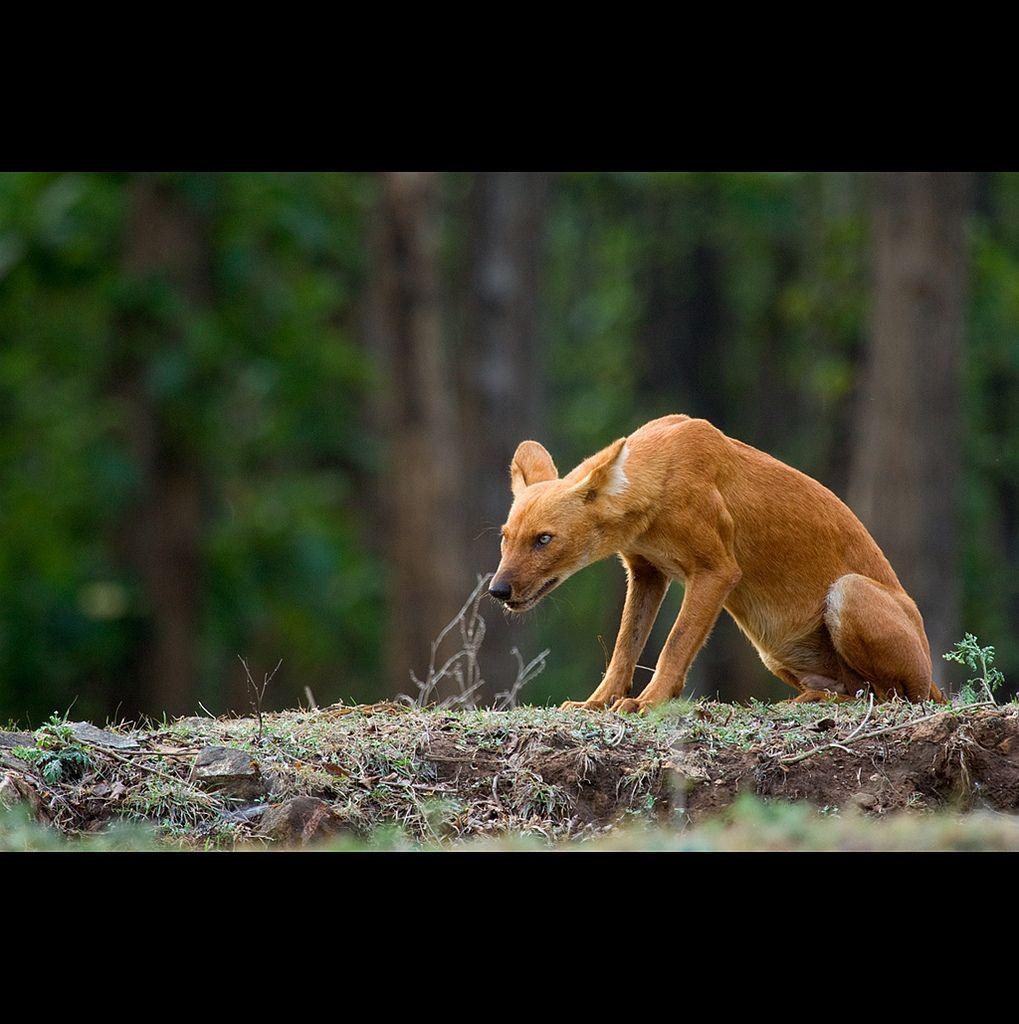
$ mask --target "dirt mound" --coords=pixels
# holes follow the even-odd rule
[[[822,720],[813,727],[820,730],[818,749],[799,755],[777,755],[759,747],[748,751],[733,750],[715,760],[713,777],[687,789],[686,811],[694,820],[730,803],[738,793],[748,791],[760,796],[806,801],[823,808],[840,808],[851,804],[870,812],[935,809],[948,805],[964,810],[980,807],[1003,811],[1019,810],[1019,709],[1014,704],[1003,708],[983,708],[969,712],[949,711],[864,732],[846,746],[833,720]]]
[[[35,818],[67,834],[103,831],[112,822],[124,819],[149,823],[163,840],[192,848],[231,847],[240,843],[305,842],[323,835],[356,835],[367,841],[396,829],[408,840],[447,844],[471,837],[523,832],[549,841],[596,836],[629,821],[660,822],[674,829],[707,820],[745,793],[787,801],[805,801],[829,813],[850,807],[872,817],[942,808],[1019,811],[1019,704],[942,709],[910,705],[741,705],[677,702],[644,718],[524,707],[510,711],[422,710],[391,704],[266,714],[261,731],[252,719],[185,718],[157,728],[97,727],[54,719],[33,733],[0,734],[0,803],[26,806]]]

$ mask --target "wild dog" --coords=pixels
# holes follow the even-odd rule
[[[515,614],[526,611],[585,566],[617,553],[626,569],[627,589],[617,641],[603,679],[586,701],[566,701],[562,706],[637,713],[681,694],[689,668],[724,607],[772,673],[799,692],[793,700],[846,699],[870,690],[879,702],[897,696],[913,701],[945,701],[932,676],[931,656],[921,614],[869,532],[846,505],[818,481],[747,444],[730,438],[706,420],[675,414],[656,419],[591,456],[561,479],[547,449],[531,439],[519,444],[510,466],[512,505],[502,532],[501,559],[488,593]],[[684,582],[683,603],[651,678],[639,696],[630,698],[633,673],[671,581]]]

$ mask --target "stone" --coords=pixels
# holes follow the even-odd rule
[[[33,733],[21,732],[12,732],[0,731],[0,748],[12,748],[18,746],[31,747],[35,747],[35,737]]]
[[[873,794],[863,791],[854,794],[850,799],[850,803],[862,810],[873,810],[878,807],[879,801]]]
[[[306,845],[311,842],[333,836],[346,829],[343,820],[322,800],[307,796],[300,796],[269,807],[263,815],[259,830],[262,835],[284,845]]]
[[[70,724],[74,738],[83,742],[107,747],[113,749],[135,749],[140,745],[134,739],[99,728],[88,722],[75,722]]]
[[[256,762],[245,752],[234,748],[218,746],[210,746],[203,749],[197,756],[191,772],[192,781],[206,789],[234,799],[243,800],[254,800],[265,795],[266,787]]]
[[[223,820],[233,823],[248,823],[262,817],[268,808],[267,804],[254,804],[235,810],[226,811],[222,815]]]
[[[18,746],[31,747],[35,747],[35,737],[33,733],[21,732],[12,732],[0,731],[0,749],[5,748],[12,748]]]
[[[42,796],[38,792],[27,780],[13,773],[5,773],[0,776],[0,809],[10,809],[19,805],[26,805],[35,819],[42,823],[49,822],[49,813],[43,802]]]

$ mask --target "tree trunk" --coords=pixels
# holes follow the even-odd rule
[[[465,518],[468,567],[475,573],[493,572],[499,560],[499,525],[504,522],[510,502],[509,465],[517,444],[525,438],[541,439],[543,431],[542,390],[536,366],[539,292],[542,275],[542,253],[549,183],[546,174],[514,173],[478,173],[473,179],[468,211],[469,265],[464,326],[459,348],[458,369],[462,436],[471,440],[464,448]],[[487,629],[480,659],[486,686],[479,698],[486,703],[513,684],[518,668],[510,650],[516,646],[526,659],[536,653],[530,624],[510,619],[497,607],[487,603],[484,613]]]
[[[474,583],[464,553],[464,515],[460,484],[462,459],[450,375],[443,343],[439,287],[439,230],[440,180],[437,174],[399,172],[379,175],[380,196],[372,230],[370,283],[366,328],[383,380],[376,414],[388,451],[380,486],[383,547],[389,574],[387,584],[389,615],[384,656],[387,685],[392,693],[415,693],[408,674],[412,669],[422,678],[428,663],[431,642],[461,606]],[[447,686],[437,697],[451,692]]]
[[[734,430],[734,423],[751,422],[756,410],[748,407],[753,396],[740,395],[736,403],[727,400],[725,378],[724,260],[708,227],[718,215],[718,199],[711,177],[697,179],[686,197],[674,191],[652,196],[645,215],[646,257],[639,279],[643,295],[643,315],[637,339],[637,355],[641,368],[638,384],[646,418],[671,411],[706,417],[723,430]],[[688,676],[688,692],[735,701],[760,694],[761,679],[768,676],[757,655],[728,616],[722,616]],[[641,661],[645,666],[654,664],[678,613],[681,587],[675,586],[670,593]],[[637,671],[635,693],[648,682],[648,673]]]
[[[903,584],[919,605],[931,644],[937,678],[940,657],[959,637],[960,567],[959,509],[961,355],[968,263],[964,230],[971,194],[970,175],[958,173],[886,173],[871,180],[873,287],[869,350],[858,406],[855,453],[850,474],[849,502],[882,547]]]
[[[716,214],[717,200],[710,182],[697,182],[686,202],[674,191],[663,194],[652,191],[646,204],[641,230],[646,234],[645,260],[637,278],[643,295],[643,312],[637,340],[638,384],[640,394],[656,412],[681,412],[706,418],[725,430],[723,361],[721,357],[723,304],[720,255],[704,229],[704,223]]]
[[[139,710],[152,715],[189,713],[195,710],[200,582],[199,548],[202,526],[202,482],[198,458],[182,427],[152,393],[149,376],[159,351],[183,344],[181,320],[209,301],[211,289],[210,252],[206,226],[173,188],[145,175],[131,181],[123,263],[125,277],[142,291],[149,286],[168,285],[184,312],[167,316],[140,308],[122,316],[111,384],[124,403],[129,445],[139,473],[139,495],[116,542],[118,549],[139,580],[146,623],[134,670],[137,679]]]

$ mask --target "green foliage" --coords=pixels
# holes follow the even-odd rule
[[[54,712],[48,721],[35,732],[35,743],[34,747],[16,746],[12,751],[14,755],[37,769],[46,781],[52,785],[79,779],[90,766],[91,762],[88,750],[74,740],[72,727],[68,725],[65,718]]]
[[[962,703],[967,704],[983,701],[995,701],[995,693],[1004,685],[1004,676],[1001,671],[994,667],[995,650],[993,646],[980,647],[976,636],[966,632],[962,641],[957,642],[953,650],[943,655],[944,659],[966,666],[978,675],[965,683],[960,694]]]
[[[962,495],[966,528],[962,530],[966,619],[990,635],[1007,635],[1014,630],[1019,612],[1019,515],[1019,267],[1019,175],[994,173],[983,178],[983,196],[973,220],[971,232],[972,266],[963,395],[967,427],[964,437],[966,456]],[[1001,653],[1001,665],[1010,679],[1019,674],[1019,646],[1011,645]]]
[[[134,176],[110,174],[19,174],[0,175],[0,544],[0,710],[23,721],[80,695],[79,709],[90,718],[109,712],[137,686],[139,645],[151,631],[152,611],[124,556],[124,533],[145,492],[147,467],[139,458],[138,406],[159,425],[168,451],[198,464],[204,493],[199,617],[201,692],[205,705],[224,709],[240,651],[255,665],[283,658],[287,669],[267,699],[294,704],[308,684],[323,699],[368,692],[378,664],[382,615],[379,565],[363,544],[366,516],[361,490],[375,467],[376,448],[365,428],[360,402],[374,385],[368,362],[354,339],[354,300],[363,274],[362,217],[371,192],[360,175],[235,173],[159,175],[158,180],[206,232],[211,254],[205,301],[196,301],[163,275],[132,276],[124,255]]]

